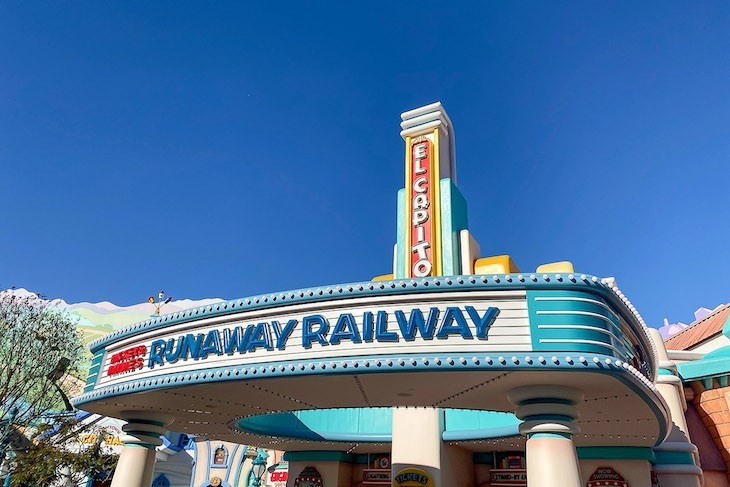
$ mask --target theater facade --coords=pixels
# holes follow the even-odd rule
[[[683,415],[683,386],[658,334],[649,328],[614,280],[576,271],[569,261],[548,263],[532,270],[520,270],[509,256],[484,256],[469,230],[466,201],[457,188],[454,127],[440,102],[402,113],[401,134],[405,142],[405,185],[397,194],[397,232],[392,273],[368,281],[268,293],[153,318],[115,332],[91,344],[93,364],[84,393],[74,403],[85,410],[126,420],[124,446],[112,486],[149,487],[154,466],[154,447],[167,430],[286,452],[289,468],[286,486],[459,486],[512,486],[571,487],[608,485],[682,487],[701,485],[702,475]],[[213,485],[207,478],[197,487]]]

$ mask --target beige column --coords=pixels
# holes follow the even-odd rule
[[[572,436],[580,430],[574,420],[578,417],[577,405],[583,400],[583,392],[564,386],[541,384],[517,387],[508,393],[509,400],[517,406],[515,414],[522,422],[519,429],[520,433],[527,436],[526,447],[527,487],[582,487],[582,480],[579,462]]]
[[[657,390],[668,406],[671,414],[670,430],[666,439],[654,448],[656,462],[653,468],[662,487],[699,487],[703,482],[699,459],[696,446],[692,444],[685,417],[687,407],[683,384],[677,373],[676,363],[669,359],[667,351],[659,331],[655,329],[649,329],[657,351],[659,373],[655,383]]]
[[[120,438],[124,445],[116,468],[113,477],[111,487],[150,487],[152,482],[155,463],[155,447],[162,445],[161,435],[166,434],[165,425],[172,422],[172,417],[164,415],[131,411],[124,411],[121,418],[129,422],[122,427],[125,434]]]
[[[393,478],[405,468],[414,468],[425,471],[433,480],[435,487],[446,487],[442,482],[441,465],[442,434],[444,428],[443,411],[436,408],[411,407],[405,408],[393,408],[392,423],[392,446],[391,457]]]

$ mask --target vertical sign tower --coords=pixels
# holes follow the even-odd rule
[[[406,235],[407,241],[406,250],[409,255],[406,260],[408,277],[422,277],[440,274],[438,255],[439,248],[438,241],[439,234],[438,219],[438,211],[433,211],[439,208],[439,192],[434,190],[434,182],[439,180],[433,176],[439,174],[439,158],[434,153],[434,146],[438,147],[438,129],[434,129],[433,137],[435,142],[431,141],[426,135],[420,135],[414,138],[406,136],[406,191],[407,195],[406,204],[406,213],[410,219]]]
[[[405,142],[405,187],[398,192],[398,241],[395,249],[394,278],[418,278],[462,274],[460,234],[467,229],[466,204],[455,185],[454,135],[451,122],[440,102],[402,113],[401,135]],[[393,408],[392,443],[391,449],[393,485],[403,485],[397,479],[418,475],[420,484],[441,487],[448,485],[442,478],[444,447],[442,437],[446,420],[442,409],[425,407],[421,408]]]
[[[432,104],[406,112],[401,115],[401,133],[406,145],[406,169],[405,187],[398,194],[398,242],[396,249],[394,274],[396,278],[417,278],[431,276],[460,274],[462,270],[460,261],[459,232],[467,227],[465,201],[456,188],[454,135],[451,122],[440,101]]]

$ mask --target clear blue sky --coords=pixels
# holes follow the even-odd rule
[[[373,2],[2,2],[0,6],[0,287],[24,287],[72,302],[110,300],[123,305],[139,302],[161,288],[178,298],[239,297],[263,292],[368,279],[390,271],[395,231],[395,196],[403,181],[403,145],[398,128],[400,112],[437,100],[443,101],[456,128],[459,186],[469,203],[470,226],[486,255],[511,254],[524,272],[550,261],[570,259],[581,272],[614,277],[650,324],[659,325],[663,317],[690,322],[694,308],[730,301],[730,224],[730,2]]]

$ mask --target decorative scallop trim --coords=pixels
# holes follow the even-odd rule
[[[558,369],[607,373],[629,380],[627,385],[633,382],[648,400],[647,388],[658,399],[655,385],[640,372],[630,364],[606,355],[579,356],[575,358],[571,356],[534,357],[524,354],[506,356],[475,355],[470,357],[441,357],[433,355],[360,357],[356,359],[337,359],[264,363],[242,367],[227,367],[158,376],[109,386],[82,394],[72,399],[73,405],[78,406],[115,396],[169,387],[256,378],[303,376],[326,374],[359,374],[408,371],[481,370],[501,371]],[[307,406],[301,401],[291,397],[292,401]],[[660,399],[654,402],[663,404]],[[241,416],[238,420],[249,416]]]
[[[413,279],[398,279],[389,281],[353,283],[267,294],[218,303],[168,314],[140,322],[113,332],[90,343],[89,348],[93,353],[119,340],[175,324],[193,321],[213,316],[218,316],[295,304],[356,297],[479,289],[491,289],[508,290],[589,288],[594,290],[619,306],[630,323],[634,322],[643,332],[653,356],[652,364],[656,364],[657,354],[653,341],[649,336],[645,322],[612,280],[603,279],[585,274],[580,275],[555,273],[538,275],[510,274],[488,275],[466,275]],[[652,372],[656,376],[656,366]]]
[[[602,279],[601,283],[608,287],[619,300],[626,310],[628,310],[640,325],[644,335],[648,338],[649,348],[652,353],[652,364],[658,364],[658,352],[655,344],[649,333],[649,329],[643,318],[638,311],[620,289],[619,289],[614,280],[606,279]],[[658,367],[652,367],[652,381],[656,383],[658,372]]]

